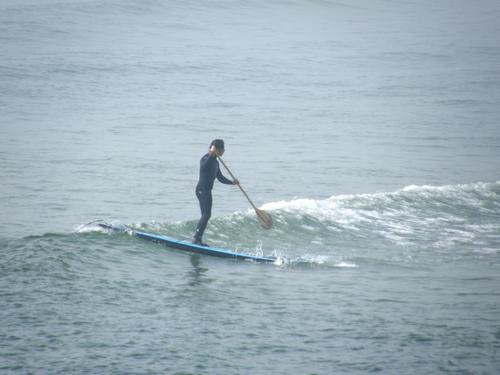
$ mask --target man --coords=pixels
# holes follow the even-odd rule
[[[238,180],[232,181],[223,176],[219,168],[219,164],[216,157],[224,155],[224,141],[220,139],[215,139],[210,145],[208,153],[203,156],[200,161],[200,171],[199,180],[196,189],[196,195],[200,203],[201,215],[193,240],[193,244],[208,246],[202,242],[202,237],[208,222],[211,216],[212,202],[212,189],[216,178],[223,184],[237,185],[239,184]]]

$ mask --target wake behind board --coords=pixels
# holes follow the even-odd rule
[[[263,263],[272,263],[276,261],[276,258],[259,256],[247,254],[239,253],[226,249],[209,247],[194,244],[184,241],[180,241],[167,236],[154,234],[138,231],[127,229],[127,232],[137,237],[154,242],[159,243],[171,248],[184,251],[206,255],[241,260],[248,260]],[[97,224],[102,228],[119,232],[124,232],[125,230],[122,228],[108,224],[102,223]]]

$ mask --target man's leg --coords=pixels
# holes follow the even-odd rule
[[[200,203],[201,217],[198,223],[193,242],[196,243],[201,243],[202,237],[211,216],[212,202],[212,197],[211,192],[197,191],[196,190],[196,194]]]

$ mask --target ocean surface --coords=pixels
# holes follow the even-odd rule
[[[452,0],[340,0],[212,1],[110,0],[0,0],[0,374],[309,374],[499,374],[500,366],[500,2]],[[270,231],[261,230],[252,209],[237,187],[215,183],[213,215],[203,239],[213,245],[247,253],[277,256],[276,264],[256,264],[183,253],[122,233],[110,233],[97,227],[96,219],[189,241],[200,214],[194,191],[200,159],[214,137],[226,140],[225,161],[257,206],[271,214],[275,224]]]

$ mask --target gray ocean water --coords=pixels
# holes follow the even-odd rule
[[[434,374],[499,374],[500,368],[500,2],[496,1],[280,0],[266,1],[0,0],[0,373],[5,374]],[[265,265],[186,254],[124,234],[110,234],[89,223],[98,219],[189,240],[200,214],[195,194],[199,160],[215,137],[226,140],[225,160],[256,204],[274,217],[274,227],[267,232],[260,229],[253,211],[238,188],[215,183],[213,216],[204,238],[211,244],[250,253],[279,256],[280,262]]]

